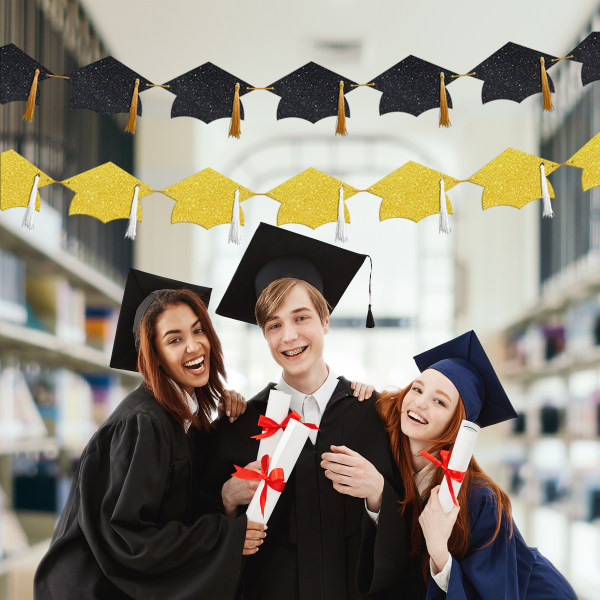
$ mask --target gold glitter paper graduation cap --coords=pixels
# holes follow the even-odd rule
[[[583,169],[581,179],[583,192],[600,185],[600,133],[598,133],[572,156],[565,164]]]
[[[313,62],[309,62],[300,68],[269,85],[272,92],[281,98],[277,110],[277,119],[296,117],[315,123],[324,118],[337,115],[339,119],[343,108],[343,116],[350,116],[349,107],[344,95],[353,90],[354,82]]]
[[[266,195],[281,203],[277,216],[277,225],[296,223],[306,225],[314,229],[326,223],[336,222],[340,216],[340,193],[343,207],[343,221],[350,224],[350,217],[349,212],[344,202],[360,191],[314,168],[310,168],[269,191]]]
[[[0,104],[16,101],[28,101],[27,109],[23,119],[32,120],[35,105],[39,105],[40,99],[40,94],[38,83],[48,78],[52,73],[13,44],[9,44],[0,48]]]
[[[554,86],[552,81],[545,71],[552,66],[556,57],[519,45],[509,42],[485,60],[470,70],[472,77],[484,81],[482,92],[482,102],[486,103],[498,99],[504,99],[520,102],[531,95],[544,92],[544,109],[552,109],[549,93],[554,91]]]
[[[379,107],[380,115],[392,112],[404,112],[417,116],[432,108],[439,108],[445,102],[448,108],[452,108],[452,100],[445,87],[454,81],[452,77],[457,74],[449,70],[421,59],[417,57],[410,55],[373,79],[374,88],[382,92]]]
[[[239,112],[239,119],[244,120],[244,110],[239,98],[250,91],[252,86],[239,78],[211,63],[208,62],[192,70],[169,81],[165,85],[169,91],[176,95],[171,112],[171,117],[187,116],[195,118],[208,123],[220,118],[231,117],[236,108]]]
[[[32,210],[40,211],[40,197],[37,190],[42,187],[56,182],[12,149],[0,154],[0,210],[17,207],[27,207],[33,201]]]
[[[554,191],[545,177],[562,165],[510,148],[495,158],[476,173],[470,177],[468,181],[484,187],[482,195],[482,210],[495,206],[512,206],[520,209],[528,203],[545,196],[548,200],[554,197]]]
[[[240,224],[244,225],[244,214],[239,204],[256,194],[246,188],[210,168],[207,168],[161,191],[163,193],[176,201],[171,218],[171,223],[191,222],[208,229],[219,224],[231,223],[235,202],[236,190],[239,190],[239,202],[238,207]]]
[[[600,80],[600,32],[591,32],[578,46],[568,53],[573,61],[582,62],[581,76],[582,84],[585,85],[594,81]]]
[[[367,191],[381,197],[380,216],[381,221],[392,218],[405,218],[417,222],[430,215],[437,214],[445,209],[447,213],[452,214],[452,206],[445,193],[461,181],[414,162],[410,161],[369,188]],[[439,194],[443,194],[445,201],[445,207],[441,205]],[[441,180],[443,180],[443,191],[441,191]]]
[[[69,215],[82,214],[94,217],[105,223],[117,219],[126,219],[130,218],[133,206],[135,206],[135,220],[142,221],[142,211],[137,201],[155,191],[110,161],[101,165],[62,182],[68,188],[76,193],[70,205]]]
[[[199,296],[206,307],[208,307],[212,289],[164,277],[130,268],[126,282],[115,335],[115,339],[109,366],[114,368],[132,371],[137,371],[138,350],[136,346],[135,335],[144,314],[156,298],[154,293],[160,291],[168,289],[187,289],[193,291]]]
[[[142,115],[142,104],[137,95],[152,85],[150,81],[144,78],[134,71],[111,56],[105,58],[90,64],[68,74],[70,81],[74,88],[70,102],[70,108],[82,108],[91,110],[103,115],[110,115],[118,113],[129,113],[130,119],[126,131],[135,132],[135,117]]]

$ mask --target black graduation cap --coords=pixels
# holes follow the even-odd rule
[[[589,35],[575,48],[569,53],[574,61],[583,63],[581,73],[582,84],[586,85],[591,82],[600,80],[600,32],[594,32]]]
[[[373,79],[374,88],[382,92],[379,108],[380,115],[392,112],[404,112],[417,116],[430,109],[440,107],[440,87],[441,73],[444,73],[444,86],[449,85],[453,80],[454,72],[411,55],[410,55]],[[447,106],[452,109],[452,103],[450,95],[446,89]]]
[[[34,81],[36,69],[39,69],[38,82],[48,78],[52,73],[13,44],[0,47],[0,104],[5,104],[14,101],[27,101]],[[35,104],[39,105],[40,92],[37,86],[35,97]]]
[[[368,255],[357,253],[296,233],[264,223],[260,223],[247,248],[216,311],[217,314],[247,323],[256,324],[255,311],[256,302],[261,293],[271,282],[284,277],[294,277],[308,282],[320,291],[328,303],[332,312],[350,283]]]
[[[169,289],[188,289],[196,293],[207,308],[209,303],[212,289],[156,275],[131,268],[125,285],[122,303],[118,320],[112,354],[110,361],[110,367],[132,371],[137,371],[138,353],[135,342],[135,335],[143,316],[154,300],[155,296],[154,292]]]
[[[137,94],[143,91],[152,83],[111,56],[105,58],[90,64],[68,74],[71,83],[74,87],[70,102],[70,108],[81,108],[91,110],[103,115],[109,115],[130,112],[134,95],[137,102],[136,113],[139,117],[142,113],[141,101],[137,101]],[[139,85],[136,93],[136,80],[139,80]]]
[[[171,117],[187,116],[196,118],[207,123],[220,118],[231,117],[236,87],[239,83],[239,97],[251,91],[252,86],[208,61],[200,66],[164,84],[170,92],[177,96],[172,106]],[[240,102],[240,119],[244,118],[243,107]]]
[[[313,62],[310,62],[268,86],[273,93],[281,97],[277,110],[277,120],[292,117],[304,119],[314,124],[324,118],[338,115],[338,105],[340,93],[340,82],[343,81],[343,90],[344,94],[353,90],[354,82],[340,75]],[[350,116],[348,104],[344,96],[345,115]]]
[[[545,70],[555,64],[551,61],[556,57],[510,42],[469,71],[474,73],[470,76],[484,81],[482,92],[482,102],[486,103],[498,99],[506,99],[521,102],[526,98],[534,94],[543,92],[543,78],[547,77],[549,91],[554,93],[554,85],[549,76],[543,75],[540,59],[544,58]]]
[[[474,331],[470,331],[456,338],[413,357],[421,372],[430,368],[438,371],[450,379],[456,387],[465,407],[467,420],[477,423],[481,428],[518,417],[487,355]]]

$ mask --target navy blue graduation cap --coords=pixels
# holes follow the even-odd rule
[[[169,91],[176,95],[171,112],[171,117],[187,116],[195,118],[208,123],[220,118],[231,117],[237,85],[239,97],[251,91],[252,86],[210,62],[208,62],[192,70],[171,80],[164,84]],[[244,110],[240,102],[240,119],[244,119]]]
[[[427,369],[435,369],[450,379],[457,389],[465,407],[467,420],[477,423],[481,428],[518,417],[487,355],[474,331],[470,331],[456,338],[424,352],[414,357],[417,366],[421,372]]]
[[[269,85],[272,92],[281,98],[277,110],[277,119],[296,117],[315,123],[326,117],[339,115],[340,102],[343,98],[344,116],[350,116],[349,107],[344,95],[354,89],[355,82],[313,62],[309,62],[298,69]],[[344,86],[339,86],[342,81]]]
[[[472,77],[484,81],[482,92],[482,102],[486,103],[498,99],[505,99],[520,102],[533,94],[554,92],[554,86],[552,81],[545,71],[553,65],[554,56],[513,43],[509,42],[482,62],[470,70]]]
[[[27,101],[36,75],[36,69],[39,70],[36,81],[38,82],[48,78],[52,73],[13,44],[0,47],[0,104],[5,104],[14,101]],[[35,89],[35,104],[39,105],[39,87]]]
[[[187,289],[196,293],[200,298],[206,307],[208,307],[212,289],[156,275],[131,268],[129,271],[124,291],[122,303],[118,320],[110,363],[110,367],[124,370],[137,371],[138,350],[136,346],[135,337],[143,316],[156,298],[157,292],[169,289]]]
[[[581,76],[582,84],[585,85],[594,81],[600,80],[600,32],[592,32],[575,48],[569,54],[572,60],[582,63]]]
[[[444,68],[426,61],[414,56],[410,55],[385,71],[372,80],[374,88],[382,92],[379,108],[380,115],[392,112],[404,112],[417,116],[430,109],[440,107],[441,101],[440,83],[443,78],[444,87],[453,82],[453,76],[457,74]],[[446,89],[445,94],[448,108],[452,108],[452,100]]]
[[[222,299],[216,310],[216,314],[256,325],[255,310],[256,302],[261,293],[272,282],[283,277],[294,277],[310,283],[322,293],[332,312],[368,255],[361,254],[265,223],[261,223],[254,234]],[[369,316],[368,327],[374,326],[369,297]]]

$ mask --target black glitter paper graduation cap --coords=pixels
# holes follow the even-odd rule
[[[591,82],[600,80],[600,32],[593,32],[588,36],[575,48],[569,53],[574,61],[582,62],[581,76],[582,84],[586,85]]]
[[[481,63],[470,70],[471,76],[484,81],[482,92],[482,102],[486,103],[498,99],[506,99],[521,102],[526,98],[534,94],[544,92],[544,80],[548,80],[545,94],[554,91],[554,84],[546,74],[546,70],[554,64],[553,59],[557,57],[509,42]]]
[[[299,234],[277,227],[261,223],[254,234],[241,260],[221,301],[216,310],[216,314],[256,325],[255,310],[256,302],[261,293],[271,282],[284,277],[295,277],[308,282],[320,291],[329,304],[331,313],[368,255],[357,253]]]
[[[130,117],[141,116],[142,112],[141,102],[137,95],[146,89],[152,83],[138,74],[111,56],[105,58],[90,64],[68,74],[71,83],[74,87],[70,102],[70,108],[81,108],[91,110],[103,115],[110,115],[118,113],[130,113]],[[127,131],[131,130],[129,125]]]
[[[518,417],[487,355],[474,331],[470,331],[458,337],[413,357],[421,372],[430,368],[438,371],[450,379],[458,390],[465,407],[467,420],[477,423],[481,428]]]
[[[373,79],[374,88],[382,92],[379,108],[380,115],[392,112],[404,112],[417,116],[430,109],[440,107],[441,101],[440,83],[443,79],[445,87],[453,81],[454,72],[411,55],[410,55]],[[449,93],[445,91],[447,107],[452,108],[452,102]]]
[[[292,117],[300,118],[315,123],[324,118],[338,115],[340,99],[340,82],[343,81],[342,92],[347,93],[353,89],[354,82],[340,75],[313,62],[309,62],[300,68],[269,85],[272,92],[281,98],[277,110],[277,120]],[[349,109],[346,99],[343,97],[344,114],[349,117]]]
[[[211,63],[208,62],[192,70],[169,81],[165,85],[169,91],[176,95],[171,112],[171,117],[187,116],[196,118],[206,123],[222,118],[231,117],[236,89],[236,84],[240,86],[238,93],[240,97],[250,91],[251,85]],[[240,102],[240,118],[244,119],[244,110]]]
[[[38,82],[48,78],[52,73],[13,44],[9,44],[0,48],[0,104],[5,104],[14,101],[28,101],[34,78]],[[35,97],[35,104],[39,105],[39,88],[36,84]],[[39,72],[36,79],[36,68]]]
[[[208,308],[212,288],[195,285],[145,272],[135,269],[130,269],[126,283],[116,331],[112,354],[109,365],[114,368],[132,371],[137,371],[137,365],[138,353],[135,342],[135,333],[144,314],[154,299],[154,292],[166,289],[188,289],[196,293]]]

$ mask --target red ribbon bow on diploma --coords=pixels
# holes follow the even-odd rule
[[[236,472],[231,476],[246,480],[262,479],[266,482],[261,493],[260,500],[260,504],[262,516],[264,517],[264,510],[267,494],[267,488],[269,487],[281,493],[285,486],[284,473],[282,468],[273,469],[269,474],[269,465],[270,459],[268,453],[261,458],[261,473],[234,465]]]
[[[275,434],[280,429],[285,430],[291,418],[301,422],[301,416],[296,411],[292,411],[281,423],[279,423],[261,414],[258,421],[258,426],[264,429],[262,433],[251,437],[254,439],[262,439],[267,438]],[[302,423],[306,426],[315,430],[320,431],[316,425],[312,423]]]
[[[447,450],[441,450],[440,453],[442,460],[442,462],[430,454],[421,449],[420,454],[444,470],[445,476],[454,505],[458,506],[451,481],[452,480],[462,483],[464,478],[465,472],[456,471],[448,468],[451,452]]]

